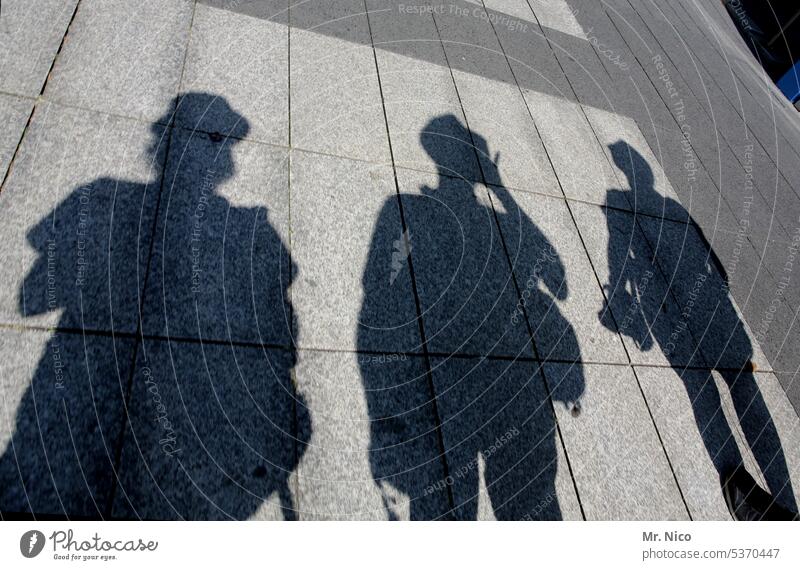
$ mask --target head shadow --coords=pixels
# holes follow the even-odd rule
[[[223,98],[207,92],[183,93],[139,141],[138,155],[151,165],[146,174],[132,179],[101,177],[79,185],[26,233],[36,255],[19,290],[19,309],[24,319],[49,319],[56,332],[39,342],[41,357],[16,410],[16,430],[0,461],[0,509],[5,513],[98,518],[193,519],[244,519],[255,516],[296,518],[296,508],[289,482],[312,428],[304,400],[295,391],[289,376],[296,360],[292,339],[297,330],[287,292],[295,268],[286,245],[285,195],[271,179],[264,161],[285,181],[285,164],[277,153],[263,158],[254,169],[248,121]],[[253,207],[236,206],[224,196],[256,203]]]

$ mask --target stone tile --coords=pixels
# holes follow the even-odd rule
[[[0,136],[0,181],[4,178],[23,133],[34,104],[32,100],[6,95],[0,95],[0,122],[7,127]]]
[[[655,129],[644,132],[648,140],[650,147],[667,176],[681,203],[688,213],[689,217],[699,225],[712,243],[714,234],[719,230],[736,232],[739,224],[728,204],[712,180],[691,144],[692,132],[688,131],[688,139],[677,127],[669,128],[654,127]]]
[[[740,434],[737,426],[730,426],[721,408],[720,394],[714,379],[709,371],[637,367],[636,372],[673,469],[693,520],[731,520],[730,515],[722,495],[721,476],[745,461],[749,472],[753,465],[752,455],[740,453]]]
[[[250,124],[249,139],[288,146],[288,120],[289,116],[288,69],[288,5],[286,0],[271,0],[257,5],[267,13],[261,18],[226,10],[206,5],[198,4],[194,16],[191,35],[181,87],[181,91],[201,91],[224,97],[223,103],[213,102],[208,109],[186,108],[186,101],[178,107],[176,123],[187,128],[196,128],[210,132],[226,133],[232,128],[225,120],[224,100],[239,110]]]
[[[765,278],[761,280],[766,285],[757,284],[759,294],[751,293],[752,306],[746,315],[763,350],[771,362],[773,370],[783,386],[791,403],[796,409],[800,409],[800,383],[795,376],[800,367],[800,320],[797,316],[798,307],[779,295],[780,288],[773,280]]]
[[[113,515],[122,518],[149,519],[225,520],[297,518],[297,493],[294,471],[306,444],[297,434],[310,432],[310,420],[300,412],[305,402],[293,392],[290,374],[294,361],[294,353],[209,343],[201,344],[145,340],[138,353],[128,410],[128,417]]]
[[[135,332],[161,179],[165,142],[164,129],[129,120],[42,103],[38,105],[0,199],[5,249],[2,256],[10,269],[0,277],[0,314],[3,321],[40,326]]]
[[[363,0],[345,0],[334,2],[305,2],[301,0],[289,0],[290,19],[292,27],[299,30],[311,32],[342,40],[363,45],[370,45],[370,34],[366,19],[365,8]]]
[[[565,75],[533,13],[527,0],[483,0],[488,13],[493,20],[494,29],[519,86],[526,90],[534,90],[556,97],[575,100],[574,94]],[[543,25],[550,26],[550,22],[545,23],[539,13],[540,21]]]
[[[700,26],[704,22],[690,19],[681,5],[661,5],[659,6],[648,6],[639,11],[640,16],[647,21],[651,27],[659,25],[663,28],[664,38],[670,30],[683,40],[684,51],[680,53],[684,56],[691,53],[700,65],[703,73],[713,78],[714,82],[718,84],[724,92],[728,89],[733,89],[731,95],[735,98],[734,77],[724,59],[717,50],[717,43],[713,32],[708,28],[701,30]]]
[[[544,34],[548,39],[552,49],[569,82],[571,88],[580,103],[601,108],[612,108],[610,103],[615,87],[593,45],[585,39],[574,35],[568,34],[542,24]],[[538,15],[545,3],[531,3],[534,12]]]
[[[605,204],[608,190],[620,185],[608,160],[580,106],[565,100],[526,90],[524,95],[537,126],[564,193],[569,198],[597,204]],[[613,204],[618,207],[629,208],[628,201],[623,197],[619,204]]]
[[[796,412],[800,407],[800,380],[797,371],[800,366],[800,362],[794,371],[784,372],[774,372],[781,386],[784,390],[793,408]]]
[[[565,0],[555,0],[551,2],[533,2],[532,6],[538,20],[543,27],[549,28],[577,38],[586,40],[586,35],[575,15],[570,3]]]
[[[761,267],[761,262],[758,254],[748,239],[745,227],[733,234],[722,230],[715,235],[714,252],[727,273],[726,277],[732,292],[742,311],[747,312],[747,304],[764,301],[751,294],[756,290],[765,290],[760,286],[767,282],[774,282],[766,270]],[[774,289],[770,284],[767,289]]]
[[[598,58],[610,77],[610,87],[601,94],[604,104],[594,105],[609,111],[633,118],[644,132],[655,125],[671,127],[675,125],[675,120],[642,68],[641,54],[632,51],[606,13],[606,5],[588,0],[569,0],[572,11],[579,24],[584,28],[587,40],[592,46]]]
[[[455,358],[432,360],[433,375],[442,421],[443,435],[456,510],[455,515],[457,519],[504,520],[581,520],[581,513],[543,380],[535,363]]]
[[[785,298],[787,303],[792,306],[800,305],[800,284],[791,278],[795,267],[795,262],[800,244],[800,229],[792,242],[771,240],[759,248],[759,252],[762,271],[768,272],[775,282],[781,286],[779,295]],[[776,294],[774,290],[769,294]]]
[[[390,157],[379,84],[363,0],[345,0],[337,3],[307,2],[293,6],[290,11],[291,30],[290,35],[291,71],[290,75],[291,119],[291,142],[294,147],[349,157],[388,163]]]
[[[451,69],[458,74],[482,79],[484,84],[495,82],[515,86],[515,81],[489,19],[488,13],[481,2],[460,0],[456,0],[446,5],[443,10],[437,11],[433,16],[447,56],[448,63]]]
[[[742,432],[759,467],[753,474],[758,479],[762,477],[766,487],[783,506],[797,513],[800,496],[800,456],[798,444],[800,437],[800,420],[774,374],[770,373],[758,373],[752,376],[748,375],[724,379],[730,387],[730,398],[723,398],[723,408],[731,423],[738,416]],[[717,377],[718,386],[724,381]]]
[[[301,351],[296,374],[299,392],[306,398],[308,409],[313,419],[311,438],[298,470],[301,516],[305,519],[357,519],[428,520],[447,516],[450,507],[444,485],[444,463],[436,434],[431,389],[422,358],[395,354],[363,354]]]
[[[41,0],[34,4],[26,0],[6,0],[3,9],[0,38],[0,91],[31,97],[35,97],[39,95],[79,0]]]
[[[627,212],[574,203],[572,209],[580,234],[605,293],[609,305],[598,310],[598,318],[603,325],[612,330],[619,330],[631,361],[636,364],[683,366],[690,364],[702,365],[702,357],[691,333],[682,325],[681,308],[672,297],[644,234],[637,224],[637,217]]]
[[[374,0],[369,3],[371,28],[375,45],[384,102],[391,140],[394,162],[397,166],[433,172],[442,169],[452,176],[462,176],[469,180],[481,181],[481,174],[469,132],[465,127],[461,106],[432,17],[428,14],[404,14],[392,8],[395,3],[390,0]]]
[[[793,310],[788,306],[785,299],[781,298],[778,285],[767,271],[757,269],[751,284],[732,289],[735,298],[739,300],[739,305],[744,316],[763,352],[773,366],[765,369],[769,370],[775,366],[779,366],[783,350],[791,350],[794,339],[790,331],[794,314]]]
[[[688,217],[666,175],[650,149],[646,139],[633,121],[625,117],[609,113],[596,108],[584,107],[587,116],[612,164],[620,183],[632,191],[626,195],[633,211],[640,212],[682,221],[686,221]]]
[[[665,16],[661,7],[649,6],[641,6],[636,9],[636,26],[643,26],[654,42],[655,46],[678,72],[681,78],[702,107],[709,115],[713,115],[719,130],[732,133],[737,132],[743,133],[745,126],[741,116],[734,107],[741,107],[742,99],[737,97],[736,90],[732,90],[733,99],[739,102],[728,101],[728,96],[717,84],[715,75],[706,68],[701,60],[708,50],[699,50],[695,52],[687,43],[686,31],[677,32],[673,24]],[[718,69],[719,75],[731,75],[727,64],[719,60]],[[683,62],[693,62],[687,65]]]
[[[800,368],[800,323],[797,307],[790,307],[784,303],[779,307],[774,320],[780,322],[779,326],[773,321],[769,329],[774,334],[772,342],[775,354],[772,360],[775,372],[784,387],[791,402],[796,408],[800,408],[800,378],[795,379],[795,375]]]
[[[607,54],[599,55],[603,64],[610,75],[613,88],[609,90],[608,95],[611,105],[603,108],[611,112],[629,117],[635,121],[643,133],[659,128],[676,128],[676,121],[672,112],[643,69],[642,65],[650,65],[649,61],[635,57],[626,44],[622,43],[620,50],[620,60],[627,64],[626,69],[620,69],[616,63],[616,53],[612,51],[611,56],[615,61],[610,61]]]
[[[70,27],[69,38],[57,60],[44,94],[46,98],[72,105],[152,121],[159,120],[165,123],[171,119],[171,110],[164,114],[178,90],[194,3],[186,0],[145,0],[132,4],[123,0],[91,0],[82,2]]]
[[[0,462],[0,511],[7,513],[34,513],[36,517],[55,516],[103,518],[107,516],[107,507],[114,478],[114,459],[125,416],[125,398],[133,353],[132,340],[99,336],[7,330],[0,332],[4,357],[0,366],[0,390],[4,403],[0,410],[0,446],[3,452]]]
[[[588,362],[623,363],[629,362],[618,334],[602,326],[596,315],[604,305],[604,298],[567,206],[563,200],[539,197],[523,192],[509,191],[491,187],[493,197],[502,196],[506,199],[495,199],[495,207],[506,246],[522,295],[530,326],[537,346],[539,358]]]
[[[294,269],[289,251],[288,151],[232,138],[213,140],[206,134],[176,129],[170,145],[170,152],[143,309],[143,330],[148,334],[170,337],[291,345],[292,315],[289,287]],[[227,121],[233,123],[242,118],[223,102]]]
[[[685,326],[692,331],[706,363],[715,368],[738,368],[754,365],[761,370],[769,370],[770,366],[729,291],[728,285],[719,273],[714,255],[703,241],[694,226],[650,218],[642,217],[639,222],[653,250],[658,263],[681,310],[680,328]]]
[[[631,50],[636,54],[642,69],[652,83],[677,123],[691,125],[694,131],[706,126],[713,131],[713,122],[706,109],[708,96],[706,90],[693,91],[691,78],[687,80],[680,72],[696,74],[697,63],[690,65],[693,58],[683,55],[679,61],[687,63],[678,69],[670,58],[670,46],[661,45],[641,19],[637,10],[627,2],[616,2],[606,13]],[[676,32],[671,31],[670,43]],[[659,123],[663,126],[671,123]]]
[[[745,181],[751,173],[755,189],[755,202],[751,208],[751,214],[761,214],[761,222],[757,224],[754,216],[752,229],[754,236],[758,236],[760,245],[768,239],[781,239],[790,240],[791,232],[797,227],[800,216],[800,202],[795,192],[778,172],[775,165],[758,142],[751,138],[740,143],[731,142],[731,147],[740,159],[745,172]]]
[[[292,297],[300,328],[298,344],[304,348],[353,349],[387,352],[422,351],[407,256],[406,239],[403,234],[392,171],[386,167],[331,157],[293,151],[291,157],[292,253],[299,270],[292,288]]]
[[[402,207],[409,233],[410,251],[429,350],[438,353],[450,354],[457,353],[475,355],[533,356],[528,330],[521,319],[514,319],[518,298],[486,188],[458,179],[408,171],[398,171]]]
[[[770,239],[791,239],[782,224],[781,219],[791,221],[791,217],[776,214],[775,195],[786,196],[794,193],[780,182],[777,195],[775,188],[776,181],[773,172],[771,182],[767,181],[772,167],[759,166],[756,161],[755,151],[748,140],[740,140],[729,146],[726,141],[702,131],[693,130],[693,146],[732,212],[737,221],[737,227],[744,226],[755,247],[761,250]],[[768,200],[762,193],[762,183],[765,181],[773,186],[772,195]],[[794,209],[793,202],[781,198],[787,214],[791,216]]]
[[[366,0],[366,5],[369,11],[369,30],[371,34],[372,43],[376,49],[379,60],[387,53],[403,57],[395,59],[402,68],[421,68],[429,69],[428,64],[445,67],[442,71],[449,74],[444,53],[431,12],[415,6],[398,3],[392,0]],[[366,35],[366,42],[370,42],[370,34]]]
[[[581,398],[580,413],[576,416],[563,406],[556,405],[556,414],[581,501],[587,520],[683,520],[689,517],[631,368],[603,365],[585,365],[582,370],[576,366],[560,364],[545,364],[545,376],[551,387],[560,383],[573,383],[578,375],[585,377],[585,392]]]
[[[546,152],[524,100],[516,86],[489,80],[454,71],[455,80],[469,126],[478,151],[479,160],[487,183],[562,197],[559,186]]]

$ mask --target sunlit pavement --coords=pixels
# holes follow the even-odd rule
[[[626,0],[466,0],[429,4],[376,0],[6,0],[0,14],[0,233],[0,400],[0,511],[5,516],[175,519],[729,519],[719,479],[741,463],[783,505],[795,510],[800,493],[800,323],[800,278],[793,274],[800,238],[800,118],[756,64],[719,2]]]

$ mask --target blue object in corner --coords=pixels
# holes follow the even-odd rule
[[[793,104],[800,100],[800,61],[797,61],[792,68],[789,69],[777,82],[777,86],[781,91]]]

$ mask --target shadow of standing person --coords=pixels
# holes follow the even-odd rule
[[[377,221],[363,279],[365,290],[358,336],[358,350],[368,350],[392,334],[391,316],[383,317],[379,307],[404,290],[393,286],[392,276],[412,268],[430,357],[431,377],[408,378],[393,362],[379,367],[367,361],[360,364],[371,422],[370,458],[373,478],[385,497],[403,494],[411,503],[411,519],[453,517],[466,520],[493,516],[499,519],[561,519],[555,484],[558,460],[555,419],[550,398],[574,404],[583,392],[582,373],[572,376],[549,393],[534,361],[525,307],[548,305],[551,315],[548,325],[559,326],[565,342],[577,348],[574,332],[552,301],[568,296],[564,269],[554,248],[530,219],[518,208],[510,192],[502,186],[485,187],[462,176],[477,164],[476,150],[489,164],[483,168],[497,168],[489,157],[486,140],[468,130],[453,114],[433,118],[420,134],[420,142],[437,167],[437,174],[398,173],[400,187],[418,185],[420,193],[402,193],[399,197],[407,229],[395,241],[394,260],[384,248],[400,232],[389,223],[397,207],[396,197],[387,201]],[[513,228],[521,234],[523,256],[546,252],[531,279],[529,295],[522,303],[511,276],[499,229]],[[411,419],[422,413],[435,415],[440,458],[435,451],[408,453],[410,446],[423,446],[419,433],[407,426],[424,424]],[[447,472],[436,477],[438,462],[444,460]],[[502,212],[496,213],[490,200],[499,200]],[[385,499],[391,519],[393,502]]]
[[[21,312],[26,315],[62,309],[58,328],[68,330],[89,322],[107,336],[121,320],[142,323],[136,351],[103,350],[86,357],[91,370],[91,397],[77,385],[59,390],[52,382],[51,348],[46,351],[18,408],[13,442],[0,461],[2,509],[74,516],[161,519],[244,519],[270,507],[285,518],[296,517],[289,481],[304,449],[296,433],[309,434],[310,422],[303,403],[294,392],[290,374],[296,358],[292,346],[293,315],[287,292],[293,270],[289,253],[265,206],[238,207],[219,193],[227,185],[247,194],[246,184],[239,184],[233,148],[249,133],[249,123],[220,97],[195,91],[176,98],[167,114],[151,126],[153,155],[168,145],[169,154],[155,163],[165,165],[159,203],[149,202],[159,183],[139,184],[103,177],[77,189],[48,216],[28,232],[29,241],[39,255],[20,293]],[[195,131],[211,111],[224,133]],[[80,368],[84,356],[78,351],[64,355],[67,374]],[[183,124],[164,134],[176,108]],[[51,341],[63,344],[67,334],[56,333]],[[50,255],[46,244],[56,242],[58,255]],[[47,290],[51,281],[58,283],[57,296]],[[146,284],[140,312],[140,284]],[[248,345],[243,337],[248,334],[257,339]],[[130,371],[131,353],[137,356]],[[257,181],[262,192],[267,182]]]
[[[610,307],[619,327],[614,326],[606,309],[601,310],[600,319],[605,326],[631,338],[639,349],[646,352],[656,345],[683,381],[693,408],[694,416],[707,451],[720,476],[721,483],[744,464],[742,455],[722,410],[721,396],[711,372],[716,371],[726,384],[745,439],[770,489],[781,506],[796,511],[794,494],[779,435],[755,378],[754,350],[749,335],[729,292],[722,265],[696,229],[696,224],[679,202],[660,196],[655,189],[652,168],[640,153],[622,140],[609,146],[615,164],[626,176],[630,188],[608,190],[607,204],[642,201],[649,204],[662,202],[666,211],[678,214],[680,219],[690,220],[688,225],[606,209],[609,237],[608,249],[609,283],[605,286]],[[670,294],[675,296],[680,311],[671,312],[664,310]],[[668,279],[670,292],[660,285],[659,271]],[[641,226],[645,239],[635,230],[637,223]]]

